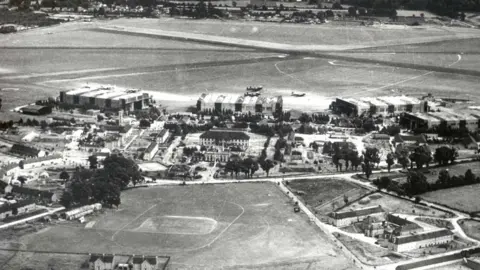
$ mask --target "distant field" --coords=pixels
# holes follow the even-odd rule
[[[479,197],[480,191],[480,184],[471,185],[459,187],[440,190],[426,193],[421,195],[423,199],[445,205],[453,208],[468,212],[476,212],[480,211]]]
[[[480,223],[479,221],[471,220],[461,220],[460,219],[459,224],[463,230],[468,236],[478,240],[480,240]]]
[[[332,178],[333,179],[319,179],[315,180],[307,179],[303,180],[289,181],[288,188],[293,192],[297,194],[310,206],[316,209],[321,214],[325,214],[333,209],[340,208],[345,204],[344,199],[345,194],[351,202],[364,194],[368,193],[368,190],[346,181],[345,180]]]
[[[412,214],[435,217],[442,217],[442,218],[451,216],[447,213],[427,207],[415,204],[413,202],[401,199],[391,196],[384,194],[375,193],[374,195],[371,195],[346,207],[342,209],[342,211],[351,210],[379,205],[387,211],[402,214]]]
[[[12,245],[16,247],[15,243],[22,243],[22,247],[31,250],[136,254],[158,254],[171,256],[171,264],[174,269],[185,267],[189,269],[214,269],[241,265],[247,267],[262,265],[266,268],[278,265],[278,269],[294,269],[297,263],[301,265],[308,262],[328,264],[328,269],[340,269],[351,268],[350,264],[339,250],[338,252],[322,232],[310,224],[303,214],[294,213],[292,203],[274,184],[235,184],[233,185],[212,185],[156,187],[129,190],[122,194],[122,204],[119,209],[109,210],[102,214],[89,220],[94,222],[93,226],[89,229],[78,223],[68,223],[55,225],[35,233],[27,234],[18,238],[14,237],[0,242],[4,246]],[[335,260],[330,260],[333,255]]]
[[[468,163],[459,163],[452,166],[441,167],[430,169],[431,172],[435,172],[435,174],[425,174],[429,183],[433,183],[437,181],[439,172],[445,169],[449,171],[450,176],[466,175],[465,174],[465,173],[469,168],[476,176],[480,176],[480,162],[470,162]]]
[[[231,21],[205,20],[201,21],[195,20],[162,19],[158,20],[134,20],[134,24],[130,19],[120,19],[106,23],[118,26],[131,26],[156,29],[212,35],[280,43],[313,45],[317,44],[328,45],[360,44],[367,43],[373,44],[387,40],[413,39],[423,37],[450,36],[454,34],[439,29],[429,28],[385,29],[361,26],[345,26],[320,25],[288,24]]]

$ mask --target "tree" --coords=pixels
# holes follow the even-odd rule
[[[377,178],[377,179],[373,181],[373,184],[377,186],[380,189],[387,189],[392,183],[392,182],[390,178],[386,176],[381,176],[383,177]]]
[[[92,169],[96,169],[98,165],[98,161],[97,156],[93,155],[88,157],[88,161],[90,165],[89,164],[91,170]]]
[[[349,200],[348,196],[345,194],[344,195],[343,199],[345,204],[348,204]]]
[[[69,208],[73,202],[73,196],[71,192],[69,191],[67,191],[63,193],[60,199],[59,203],[66,208]]]
[[[402,187],[407,194],[410,195],[422,194],[423,193],[428,192],[430,187],[425,175],[423,173],[416,171],[412,171],[408,173],[407,178],[407,182],[402,185]]]
[[[380,162],[380,157],[378,148],[370,147],[368,149],[367,147],[364,153],[364,159],[365,163],[379,164]]]
[[[260,163],[261,168],[266,172],[268,178],[269,175],[269,171],[274,167],[274,164],[272,160],[268,159],[264,160],[264,161]]]
[[[372,165],[368,162],[367,162],[363,164],[362,167],[364,173],[368,180],[372,173]]]
[[[65,181],[69,180],[70,176],[67,171],[62,171],[59,176],[60,178],[61,179]]]
[[[101,114],[97,114],[97,120],[98,122],[102,122],[104,119],[104,118]]]
[[[25,161],[21,160],[19,162],[19,167],[20,169],[24,169],[24,162]]]
[[[352,6],[348,8],[348,15],[351,17],[356,17],[357,13],[357,11],[355,7]]]
[[[464,178],[466,183],[468,184],[472,184],[476,182],[476,179],[475,174],[472,173],[471,169],[468,169],[465,173],[465,174]]]
[[[451,176],[450,178],[449,171],[444,169],[439,172],[437,181],[435,183],[438,188],[444,188],[449,187],[451,180]]]
[[[392,153],[388,153],[387,155],[387,159],[386,159],[388,171],[389,173],[391,169],[391,167],[394,163],[394,159]]]
[[[18,178],[17,176],[17,180],[21,183],[22,188],[24,184],[27,180],[24,176],[19,176]]]
[[[141,119],[139,125],[142,128],[147,128],[151,126],[150,120],[149,122],[147,119]]]
[[[40,123],[40,125],[41,129],[45,131],[48,127],[48,123],[44,120],[43,119]]]
[[[429,163],[430,163],[432,159],[431,152],[427,150],[426,149],[426,148],[422,146],[418,146],[410,156],[409,155],[410,160],[414,161],[417,167],[418,168],[422,168],[424,164],[425,166],[426,164],[427,168],[429,167]],[[413,164],[410,165],[413,167]]]

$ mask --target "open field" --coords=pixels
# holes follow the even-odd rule
[[[122,194],[122,204],[118,209],[108,210],[103,214],[90,219],[95,223],[89,228],[85,228],[83,224],[73,223],[58,224],[34,233],[11,237],[1,243],[3,247],[13,246],[15,241],[22,243],[22,249],[53,251],[113,253],[131,254],[159,254],[172,256],[171,261],[173,269],[185,267],[192,269],[213,269],[240,265],[244,266],[261,265],[268,267],[272,263],[277,263],[280,269],[293,269],[297,263],[313,262],[314,264],[328,262],[329,269],[340,269],[351,268],[347,261],[320,230],[310,224],[305,215],[294,213],[292,204],[284,194],[273,184],[235,184],[233,185],[210,185],[140,188],[127,191]]]
[[[396,213],[401,214],[414,214],[422,216],[441,217],[441,218],[450,217],[450,214],[424,206],[418,205],[413,203],[413,202],[397,198],[389,195],[376,193],[368,197],[368,199],[364,199],[357,201],[346,207],[341,210],[344,211],[351,210],[379,205],[387,211]]]
[[[368,192],[368,190],[341,179],[330,178],[332,179],[328,179],[310,180],[310,179],[291,181],[289,182],[288,187],[291,191],[299,195],[306,204],[312,207],[321,214],[325,214],[335,209],[339,208],[345,205],[344,198],[345,194],[350,201],[357,199]]]
[[[437,181],[439,172],[446,169],[449,171],[450,176],[459,175],[465,175],[465,173],[469,168],[476,176],[480,176],[480,162],[471,162],[467,163],[458,163],[451,166],[432,168],[429,170],[435,174],[424,174],[427,176],[427,180],[431,183],[433,183]]]
[[[292,44],[312,45],[317,44],[328,45],[363,44],[367,43],[374,44],[380,43],[387,40],[410,39],[425,37],[453,36],[454,33],[431,27],[397,29],[385,31],[386,29],[371,27],[353,26],[315,25],[293,24],[262,23],[256,22],[229,21],[223,22],[216,20],[204,20],[202,21],[194,20],[159,19],[161,20],[135,20],[135,27],[202,34],[253,40]],[[126,26],[132,26],[131,19],[121,19],[108,22],[105,25]]]
[[[476,212],[480,211],[480,206],[478,203],[478,196],[480,193],[480,184],[474,184],[465,186],[452,188],[429,192],[421,195],[422,198],[428,201],[434,202],[463,211],[470,212]]]
[[[461,220],[460,219],[459,224],[463,230],[468,236],[478,240],[480,240],[480,223],[479,221],[471,220]]]

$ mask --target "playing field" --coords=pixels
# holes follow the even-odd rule
[[[479,212],[480,208],[478,196],[480,193],[480,184],[473,184],[475,185],[470,185],[459,187],[440,190],[426,193],[420,196],[426,200],[434,202],[463,211],[470,212]]]
[[[287,197],[273,184],[246,184],[178,186],[141,188],[127,191],[122,194],[122,203],[118,209],[110,210],[94,219],[94,224],[69,224],[58,225],[12,240],[23,244],[26,249],[33,250],[135,254],[158,254],[171,256],[171,264],[174,269],[185,267],[196,269],[216,269],[229,266],[261,266],[294,270],[297,265],[306,265],[296,269],[306,268],[307,264],[322,265],[322,269],[340,269],[351,268],[345,257],[330,244],[325,235],[309,222],[303,214],[294,213],[293,206]]]

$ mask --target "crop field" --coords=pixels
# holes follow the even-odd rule
[[[113,253],[122,254],[154,254],[171,256],[171,264],[174,270],[183,267],[190,269],[215,269],[232,266],[249,266],[260,265],[272,268],[272,263],[276,263],[280,269],[291,269],[306,262],[315,264],[328,261],[329,269],[341,269],[350,268],[349,263],[320,230],[310,224],[307,217],[302,214],[294,213],[292,202],[273,184],[244,184],[229,185],[208,185],[157,187],[133,189],[122,193],[120,209],[108,210],[104,213],[90,219],[88,229],[84,224],[68,223],[53,225],[34,233],[13,237],[3,241],[3,246],[17,246],[21,243],[21,249],[51,251]]]
[[[334,209],[342,207],[345,204],[344,199],[344,195],[346,195],[350,201],[354,200],[368,192],[368,190],[341,179],[331,178],[321,179],[313,180],[309,179],[289,181],[288,188],[293,192],[299,195],[306,204],[314,208],[321,214],[326,214]]]
[[[417,215],[445,218],[451,216],[448,213],[430,208],[425,206],[417,205],[410,201],[399,199],[395,197],[384,194],[376,193],[364,199],[355,202],[345,208],[341,209],[344,211],[351,210],[379,205],[387,211],[402,214],[410,214],[414,213]]]
[[[463,230],[468,236],[478,240],[480,240],[480,223],[479,221],[471,220],[461,220],[460,219],[459,224]]]
[[[473,184],[475,185],[470,185],[440,190],[424,193],[426,194],[421,195],[422,198],[428,201],[434,202],[463,211],[470,212],[480,212],[480,206],[478,203],[478,196],[480,193],[480,184]]]

